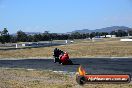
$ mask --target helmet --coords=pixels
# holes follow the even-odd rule
[[[69,54],[66,52],[64,52],[64,54]]]
[[[64,56],[68,56],[68,53],[66,52],[64,52]]]
[[[57,50],[57,48],[53,49],[56,50]]]

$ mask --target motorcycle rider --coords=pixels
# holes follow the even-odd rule
[[[54,56],[53,54],[54,58],[54,63],[56,63],[59,59],[59,51],[56,47],[54,50]]]
[[[54,50],[54,56],[53,54],[54,58],[54,63],[58,62],[61,63],[60,59],[59,58],[60,55],[64,53],[64,52],[56,48]]]

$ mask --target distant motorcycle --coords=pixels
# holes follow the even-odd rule
[[[72,65],[73,64],[71,60],[70,61],[69,56],[67,52],[64,52],[56,48],[55,47],[53,56],[54,58],[54,63],[59,62],[59,64],[66,65]]]

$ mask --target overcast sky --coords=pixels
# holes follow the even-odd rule
[[[8,29],[10,33],[14,33],[18,31],[19,30],[21,30],[25,32],[42,32],[46,31],[63,33],[73,31],[73,30],[88,29],[92,30],[111,26],[123,26],[132,27],[132,1],[130,0],[0,0],[0,32],[4,27],[8,28]]]

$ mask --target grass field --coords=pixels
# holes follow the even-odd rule
[[[5,50],[0,50],[0,58],[20,58],[37,57],[50,57],[52,56],[52,52],[55,47],[56,47],[63,50],[63,51],[67,51],[68,52],[70,57],[96,57],[100,56],[107,57],[119,57],[132,56],[132,42],[122,42],[118,40],[120,39],[105,39],[98,41],[96,41],[92,42],[94,41],[82,40],[75,40],[75,42],[73,44],[60,46],[45,47],[35,48],[27,49],[13,50],[9,50],[3,51]]]
[[[67,74],[57,73],[55,73],[51,71],[44,71],[34,70],[18,69],[5,69],[1,68],[0,71],[0,88],[132,88],[132,84],[86,84],[83,86],[78,85],[75,80],[75,76],[71,76]]]

